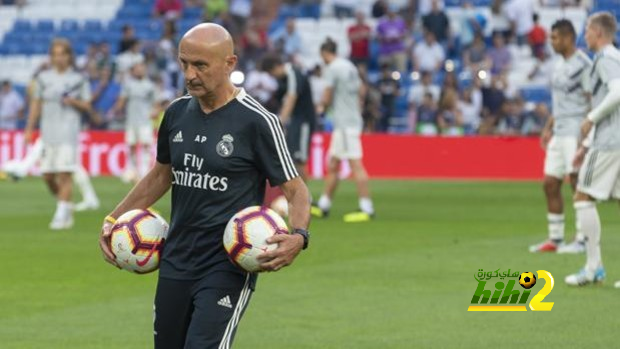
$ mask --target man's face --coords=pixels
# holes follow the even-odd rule
[[[63,69],[67,68],[70,64],[70,60],[71,58],[69,54],[62,45],[54,45],[51,50],[51,62],[54,67],[58,69]]]
[[[551,33],[551,44],[553,48],[556,53],[561,54],[565,51],[566,48],[565,43],[565,39],[561,33],[557,30],[553,30]]]
[[[585,40],[588,47],[588,49],[592,50],[596,49],[596,43],[597,39],[600,34],[600,29],[595,25],[593,25],[589,20],[585,31]]]
[[[183,39],[179,47],[179,62],[184,74],[186,87],[190,95],[198,98],[213,94],[215,90],[228,81],[229,77],[235,66],[237,60],[236,56],[225,56],[215,47],[211,47],[199,42],[188,39]]]

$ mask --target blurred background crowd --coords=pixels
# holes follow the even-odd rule
[[[261,58],[268,54],[277,54],[309,74],[315,102],[320,101],[322,86],[319,45],[328,37],[338,43],[338,53],[356,63],[364,84],[363,114],[366,132],[456,136],[479,135],[537,135],[550,115],[550,74],[555,57],[549,43],[550,24],[561,18],[570,18],[580,35],[578,45],[584,47],[582,32],[589,11],[619,6],[614,0],[392,0],[97,0],[3,0],[0,9],[0,81],[0,129],[18,129],[24,126],[30,85],[38,72],[47,67],[47,52],[50,40],[55,37],[64,37],[71,41],[75,54],[75,67],[88,76],[92,89],[95,118],[84,118],[86,129],[121,129],[124,119],[113,108],[128,70],[137,63],[144,63],[147,76],[156,83],[162,106],[184,93],[183,80],[176,60],[178,39],[189,28],[202,21],[216,22],[227,28],[234,37],[240,66],[230,79],[274,111],[278,110],[276,78],[261,70]],[[325,131],[330,129],[330,122],[322,118],[319,123]]]

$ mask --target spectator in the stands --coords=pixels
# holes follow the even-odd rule
[[[254,97],[263,105],[268,109],[274,112],[280,109],[276,101],[272,98],[278,87],[278,83],[276,79],[267,72],[257,69],[261,66],[259,66],[249,70],[249,71],[244,82],[244,87],[249,95]]]
[[[468,49],[472,44],[476,35],[481,35],[483,27],[479,20],[480,16],[476,11],[471,1],[463,1],[462,8],[458,23],[458,41],[460,50]]]
[[[369,49],[371,34],[371,28],[365,21],[365,16],[363,12],[359,11],[356,14],[356,23],[349,27],[347,31],[349,40],[351,45],[350,56],[351,61],[358,66],[362,65],[366,67],[369,60]]]
[[[124,52],[129,49],[130,46],[132,42],[136,39],[135,35],[135,31],[133,27],[129,24],[125,24],[122,28],[122,36],[119,44],[119,48],[118,52],[119,54]]]
[[[474,76],[481,70],[489,70],[491,65],[490,60],[487,56],[487,50],[486,45],[484,39],[480,33],[476,34],[472,43],[468,48],[463,51],[463,64],[466,69]]]
[[[449,88],[443,91],[439,104],[437,115],[437,123],[439,131],[442,135],[449,136],[456,136],[463,135],[463,118],[461,111],[458,107],[458,92],[454,89]]]
[[[440,7],[439,0],[432,0],[431,6],[431,12],[430,12],[422,17],[422,21],[423,27],[426,31],[431,31],[434,35],[436,40],[444,46],[449,44],[450,29],[450,25],[449,20],[445,12]]]
[[[458,103],[458,107],[461,113],[463,121],[463,130],[465,135],[471,135],[476,134],[481,122],[482,100],[482,94],[480,90],[477,86],[473,85],[463,90],[461,98]]]
[[[99,126],[106,129],[112,120],[113,122],[110,112],[120,93],[120,85],[112,77],[112,72],[109,66],[102,69],[99,69],[94,62],[88,65],[87,69],[92,95],[91,103],[94,112],[103,123]]]
[[[490,71],[492,75],[503,75],[507,73],[510,67],[512,59],[511,54],[508,48],[505,43],[505,39],[503,35],[499,33],[495,33],[493,36],[493,45],[487,52],[487,56],[491,65]]]
[[[428,94],[432,95],[433,102],[438,103],[441,93],[441,87],[435,84],[433,80],[433,73],[426,71],[422,71],[419,83],[414,85],[409,91],[407,98],[410,112],[416,111],[421,104],[425,95]]]
[[[502,107],[506,98],[504,92],[506,85],[504,76],[494,75],[496,76],[491,76],[491,81],[490,86],[482,88],[483,103],[482,120],[479,131],[480,134],[492,134],[495,132],[495,128],[499,119]]]
[[[420,103],[415,110],[415,114],[411,113],[409,114],[413,116],[413,128],[416,134],[427,136],[434,136],[438,134],[437,121],[437,102],[431,92],[427,92],[423,95]]]
[[[228,0],[204,0],[204,9],[203,16],[206,22],[212,22],[223,12],[228,12]]]
[[[442,90],[442,95],[444,91],[448,89],[452,89],[458,91],[460,90],[459,81],[458,77],[457,76],[456,71],[452,70],[453,71],[446,71],[444,75],[441,88]]]
[[[363,107],[362,109],[363,129],[364,132],[374,132],[381,118],[381,93],[377,87],[369,82],[366,68],[363,66],[359,66],[359,70],[362,86],[361,91]]]
[[[24,99],[13,87],[9,79],[2,82],[0,90],[0,130],[13,130],[17,128],[19,120],[23,118],[23,114],[25,105]]]
[[[96,60],[98,68],[101,69],[108,68],[114,71],[115,65],[114,58],[111,53],[109,43],[104,41],[97,44]]]
[[[511,24],[508,18],[504,12],[503,7],[504,0],[493,0],[491,7],[491,14],[489,24],[491,33],[501,33],[507,41],[511,37]]]
[[[522,125],[520,133],[527,136],[536,136],[540,135],[550,116],[549,109],[545,103],[538,103],[533,110],[524,114]]]
[[[116,61],[116,70],[115,72],[119,81],[122,81],[129,71],[131,67],[135,64],[144,62],[144,57],[141,51],[141,44],[138,40],[134,39],[130,44],[128,50],[117,56]]]
[[[153,12],[153,17],[163,17],[167,19],[174,20],[178,19],[182,15],[183,5],[183,0],[155,0]]]
[[[377,130],[383,132],[389,131],[388,130],[391,118],[395,116],[395,103],[398,96],[400,87],[399,82],[393,75],[393,71],[389,65],[385,64],[381,66],[381,75],[379,81],[377,82],[378,88],[381,94],[381,118],[377,126]]]
[[[178,88],[177,84],[179,73],[180,75],[179,66],[177,59],[176,25],[174,21],[165,21],[162,36],[158,43],[156,53],[159,66],[163,74],[162,77],[165,88],[175,89]]]
[[[257,19],[249,19],[244,32],[241,37],[239,45],[242,51],[241,60],[241,67],[246,70],[252,68],[268,50],[268,39],[267,32],[264,25]]]
[[[520,101],[516,99],[508,99],[504,101],[501,110],[500,117],[497,128],[497,133],[503,135],[519,135],[521,130],[522,124],[522,105]]]
[[[252,13],[252,1],[248,0],[230,0],[229,5],[229,11],[230,17],[234,25],[232,27],[228,28],[234,38],[239,36],[243,31],[246,23],[250,17]]]
[[[539,50],[535,58],[536,62],[534,66],[528,75],[528,84],[549,87],[551,83],[551,75],[553,71],[554,66],[556,62],[550,57],[546,50]]]
[[[531,48],[533,56],[539,58],[543,57],[545,54],[547,38],[547,33],[544,27],[540,25],[539,20],[538,14],[534,14],[533,17],[534,26],[528,34],[528,42]]]
[[[415,71],[425,71],[436,72],[443,68],[444,61],[446,55],[443,47],[437,42],[433,33],[429,31],[425,31],[424,36],[424,40],[416,44],[413,50],[412,60]]]
[[[377,38],[379,42],[379,61],[381,65],[387,64],[393,69],[403,72],[406,70],[406,52],[405,41],[407,33],[406,25],[404,21],[397,13],[397,7],[393,4],[389,6],[387,15],[380,20],[377,29]]]
[[[90,43],[87,48],[86,53],[83,55],[78,56],[75,60],[75,64],[77,69],[81,71],[86,71],[89,64],[93,61],[96,65],[97,60],[97,56],[99,53],[99,43]]]
[[[417,0],[418,4],[418,15],[422,17],[428,14],[432,11],[433,6],[433,2],[437,0]],[[439,9],[443,10],[445,6],[443,0],[442,0],[437,1],[437,2]]]
[[[371,11],[372,17],[377,19],[382,17],[386,15],[388,10],[388,6],[386,0],[376,0],[373,5]]]
[[[333,7],[334,11],[334,15],[338,18],[348,17],[352,17],[355,11],[355,7],[357,3],[357,0],[332,0]]]
[[[272,45],[277,51],[282,53],[288,60],[294,62],[301,51],[302,45],[302,40],[300,35],[296,28],[295,22],[295,18],[288,18],[286,22],[285,28],[282,29],[274,34],[271,39]]]
[[[504,6],[504,12],[511,24],[511,30],[513,37],[515,37],[518,45],[526,44],[527,36],[533,27],[534,26],[533,19],[535,0],[508,0]]]

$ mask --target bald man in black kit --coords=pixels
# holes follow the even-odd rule
[[[257,275],[240,270],[229,261],[222,243],[223,232],[228,221],[235,213],[249,206],[260,205],[263,200],[266,181],[281,188],[289,202],[289,220],[293,234],[273,236],[268,242],[278,244],[278,248],[261,256],[263,271],[276,271],[291,264],[300,251],[308,246],[310,206],[308,189],[299,176],[289,153],[278,118],[229,81],[229,77],[237,62],[230,34],[221,26],[205,22],[189,30],[179,44],[179,59],[189,94],[172,102],[165,113],[158,136],[157,161],[153,168],[105,219],[100,239],[100,245],[106,262],[116,265],[110,247],[110,230],[116,218],[130,209],[149,208],[172,187],[172,207],[169,235],[163,252],[155,301],[155,321],[154,328],[155,348],[163,349],[188,348],[230,348],[238,323],[246,308],[255,286]]]

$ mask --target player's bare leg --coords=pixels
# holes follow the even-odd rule
[[[357,186],[359,198],[359,207],[361,212],[354,213],[345,215],[344,220],[347,222],[361,222],[370,220],[374,215],[375,212],[372,201],[370,197],[370,193],[368,181],[368,175],[361,159],[351,159],[349,162],[353,177]]]
[[[137,160],[138,144],[133,144],[129,146],[129,150],[127,158],[127,162],[126,169],[122,177],[123,182],[128,183],[137,181],[139,176],[138,171]]]
[[[47,173],[43,175],[43,178],[48,188],[54,197],[57,198],[59,190],[57,181],[56,180],[56,175],[51,173]]]
[[[75,205],[75,211],[79,211],[94,210],[98,209],[100,205],[99,200],[93,187],[88,174],[86,170],[83,166],[79,165],[73,175],[73,178],[82,195],[83,200],[79,203]]]
[[[587,194],[577,191],[574,197],[574,204],[577,216],[582,225],[583,232],[586,237],[586,261],[585,268],[578,273],[570,275],[565,278],[565,282],[569,285],[574,286],[581,286],[590,283],[602,282],[605,277],[605,272],[602,263],[600,244],[601,230],[601,224],[595,200]]]
[[[313,206],[311,210],[312,214],[317,217],[326,217],[329,213],[330,208],[331,210],[331,201],[339,183],[338,172],[339,167],[340,163],[340,159],[333,157],[331,157],[328,164],[326,177],[325,178],[325,183],[323,192],[317,204],[318,207]]]
[[[563,179],[552,176],[546,175],[543,181],[543,189],[546,199],[547,205],[548,239],[541,243],[530,246],[530,252],[556,252],[559,245],[563,242],[564,238],[565,223],[563,201],[561,190]]]
[[[50,229],[56,230],[65,229],[70,229],[73,225],[73,220],[71,199],[73,182],[71,173],[67,172],[53,174],[52,176],[55,180],[58,189],[57,192],[57,207],[52,221],[50,224]]]

